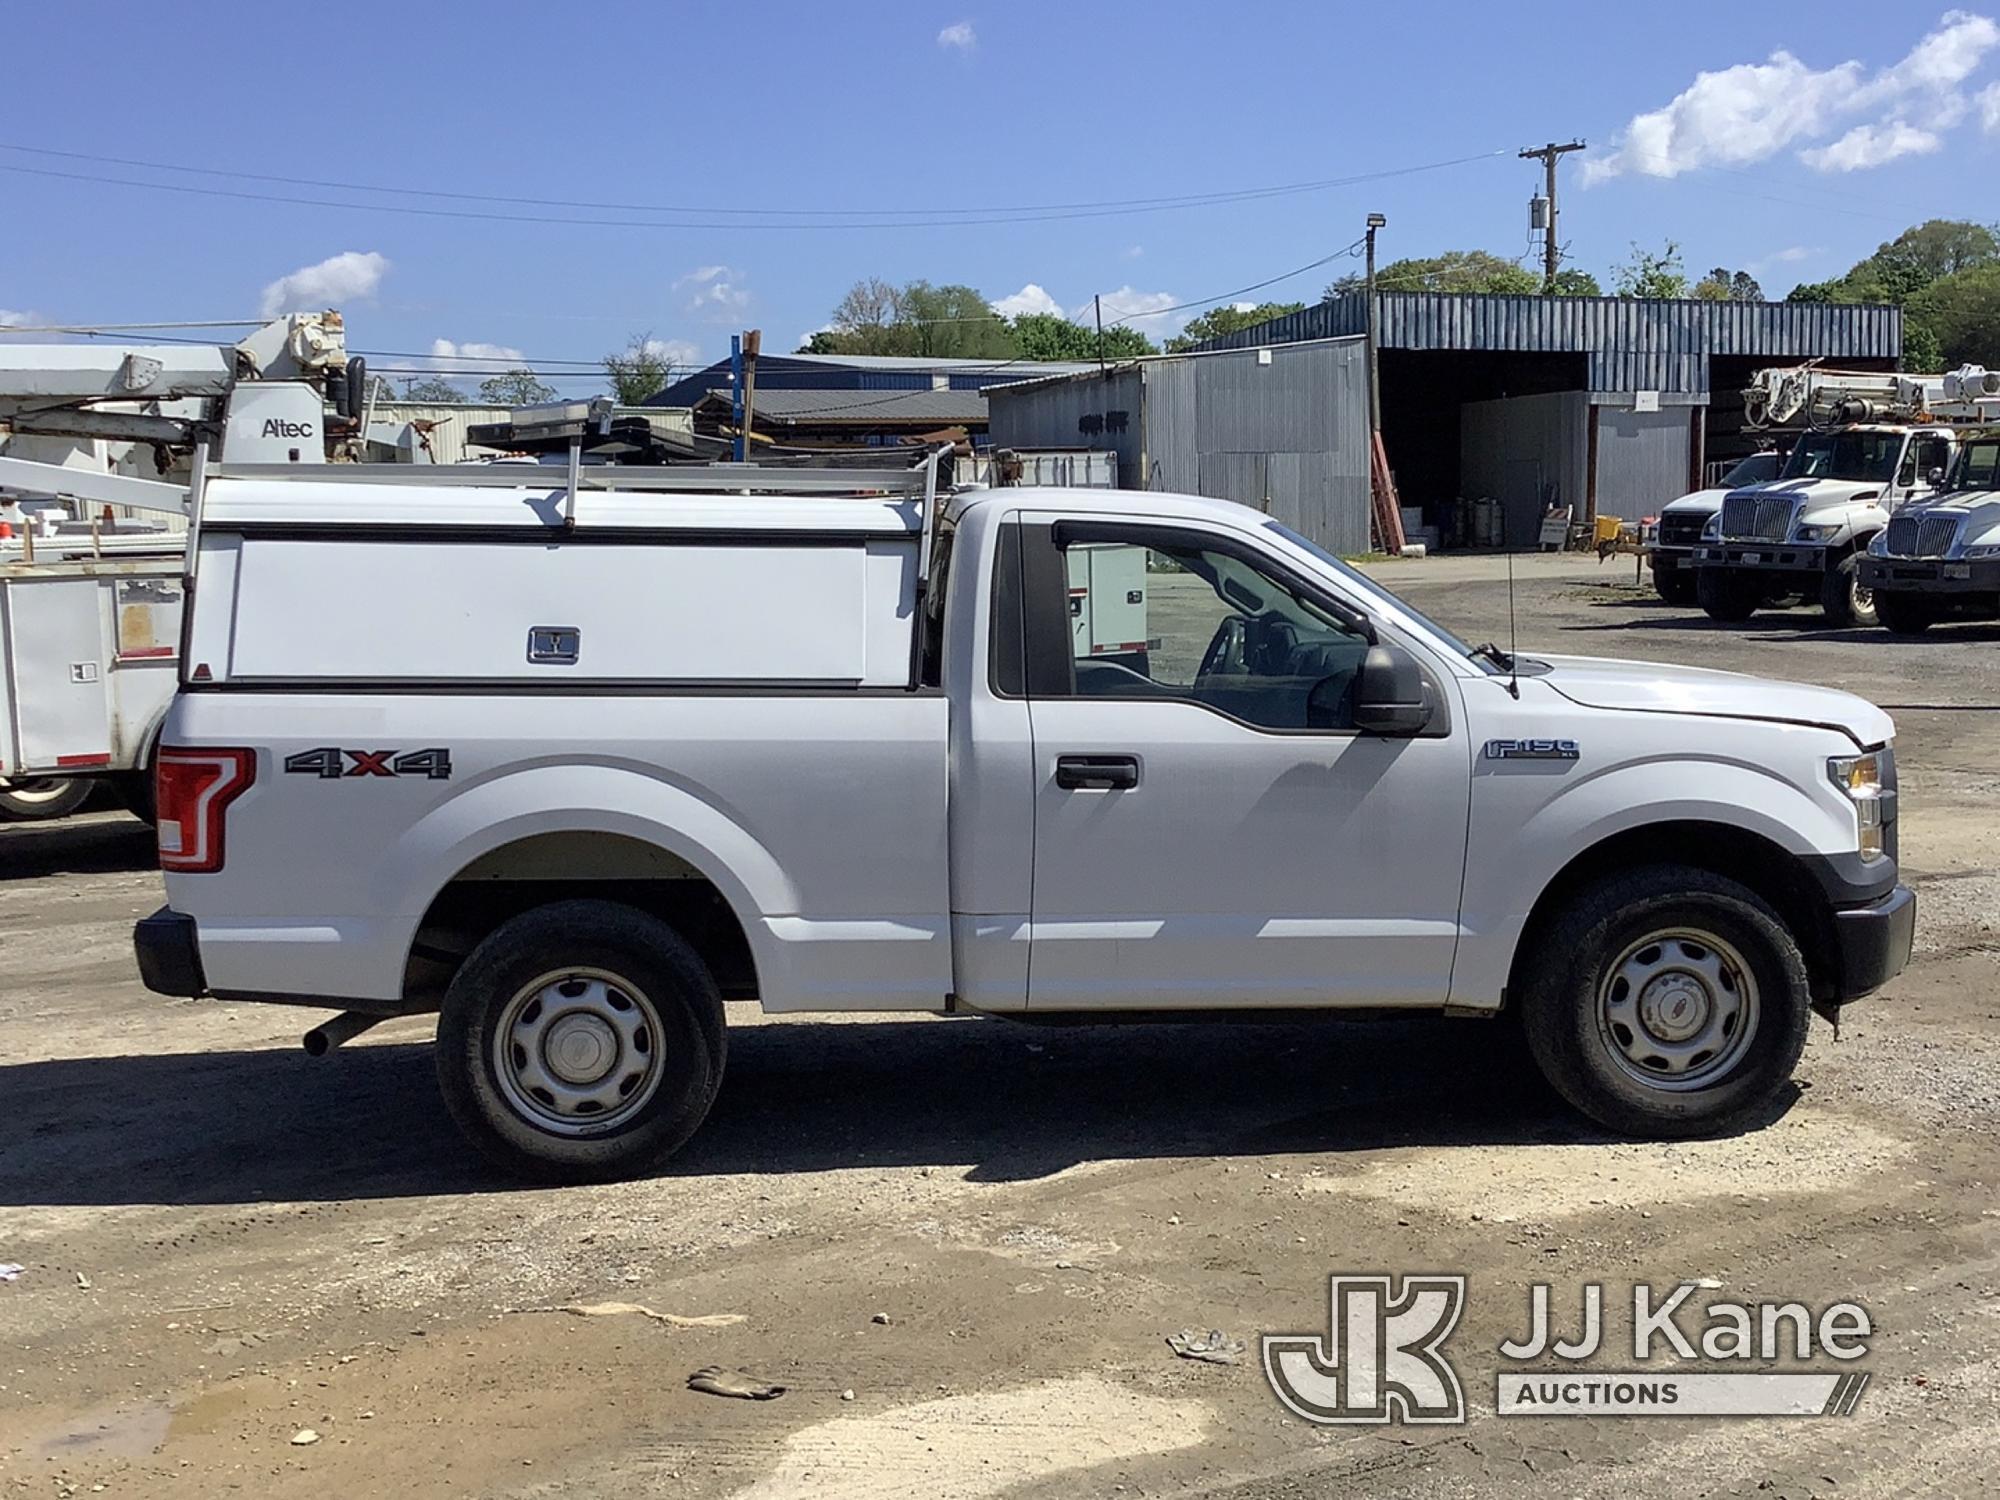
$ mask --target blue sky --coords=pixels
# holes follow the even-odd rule
[[[771,349],[790,349],[860,276],[968,282],[1007,306],[1082,310],[1101,292],[1113,314],[1208,298],[1344,249],[1372,209],[1387,214],[1383,258],[1471,247],[1528,256],[1527,202],[1540,173],[1516,148],[1581,135],[1594,149],[1565,160],[1563,233],[1572,263],[1606,276],[1634,242],[1681,241],[1689,270],[1748,266],[1772,295],[1837,272],[1907,225],[1932,216],[1990,218],[2000,170],[2000,28],[1983,13],[1900,7],[1163,3],[522,5],[12,7],[6,22],[6,146],[410,190],[389,196],[0,149],[0,322],[241,318],[287,303],[344,307],[351,345],[461,366],[466,348],[582,362],[646,330],[680,357],[719,358],[733,329],[761,326]],[[1175,198],[1394,172],[1367,183],[1205,205],[1052,217],[1038,206]],[[655,215],[426,196],[437,192],[681,207],[676,228]],[[150,190],[80,176],[340,201],[340,207]],[[1309,299],[1354,261],[1344,259],[1255,295]],[[648,228],[449,217],[453,213],[654,220]],[[1186,312],[1139,323],[1170,333]]]

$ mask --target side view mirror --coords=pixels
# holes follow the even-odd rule
[[[1433,710],[1420,666],[1411,654],[1395,645],[1379,644],[1368,648],[1354,681],[1353,716],[1355,726],[1367,733],[1388,736],[1409,736],[1421,732],[1431,720]]]
[[[1926,483],[1933,488],[1942,488],[1946,479],[1946,470],[1942,467],[1934,466],[1926,472]]]

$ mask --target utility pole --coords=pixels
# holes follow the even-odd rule
[[[1561,155],[1585,149],[1586,143],[1579,138],[1566,144],[1551,142],[1540,148],[1524,148],[1517,155],[1522,159],[1535,159],[1543,162],[1546,176],[1546,222],[1544,226],[1544,296],[1554,296],[1560,256],[1557,228],[1557,162]]]
[[[1378,355],[1379,341],[1375,284],[1377,231],[1387,225],[1386,217],[1379,213],[1369,213],[1366,221],[1365,284],[1366,318],[1369,370],[1369,408],[1371,437],[1380,433],[1381,425],[1379,359]]]
[[[1096,326],[1096,350],[1101,376],[1106,373],[1103,339],[1103,325],[1101,311],[1101,295],[1093,294],[1093,304]]]
[[[741,392],[742,410],[739,428],[740,459],[747,462],[751,455],[750,443],[754,419],[754,396],[757,360],[761,350],[761,331],[753,329],[742,335],[742,371]]]

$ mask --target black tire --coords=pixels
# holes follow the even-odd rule
[[[556,1182],[605,1181],[634,1175],[660,1163],[690,1137],[705,1118],[720,1085],[727,1050],[720,992],[699,955],[675,930],[654,917],[612,901],[568,900],[533,909],[499,926],[465,960],[446,991],[439,1022],[435,1065],[447,1107],[462,1130],[496,1163],[521,1176]],[[557,1075],[551,1052],[558,1026],[572,1014],[581,1015],[585,1049],[608,1047],[614,1060],[597,1078],[573,1085]],[[588,1089],[613,1090],[634,1079],[629,1095],[646,1091],[640,1104],[611,1103],[612,1123],[598,1128],[586,1114],[563,1108]],[[543,1042],[532,1058],[520,1041],[529,1026],[543,1027]],[[545,1019],[552,1007],[571,989],[581,1008]],[[505,1063],[499,1043],[503,1025],[513,1033]],[[620,1041],[619,1025],[632,1026],[632,1037]]]
[[[1878,622],[1893,634],[1914,636],[1923,633],[1936,623],[1939,617],[1932,603],[1918,594],[1894,592],[1878,589],[1874,595],[1874,604]]]
[[[1693,605],[1697,600],[1697,575],[1691,567],[1684,565],[1670,565],[1665,567],[1655,566],[1653,577],[1656,592],[1667,603],[1679,606]]]
[[[1541,933],[1524,975],[1522,1009],[1529,1047],[1548,1082],[1577,1109],[1614,1132],[1641,1137],[1678,1138],[1731,1132],[1759,1119],[1789,1080],[1804,1047],[1811,1013],[1808,977],[1798,945],[1772,908],[1743,884],[1693,867],[1662,865],[1632,870],[1590,886]],[[1740,1025],[1717,1043],[1711,1058],[1674,1077],[1642,1065],[1632,1054],[1667,1045],[1642,1030],[1620,1032],[1613,997],[1628,956],[1635,965],[1661,949],[1659,979],[1662,1011],[1679,1004],[1673,987],[1679,955],[1705,951],[1718,968],[1741,975],[1711,1011],[1695,1010],[1720,1022],[1733,999]],[[1628,991],[1627,1016],[1644,1014]],[[1654,934],[1676,934],[1656,944]]]
[[[124,773],[117,778],[116,789],[119,798],[133,815],[150,826],[157,824],[157,814],[153,772],[149,769]]]
[[[1718,568],[1701,568],[1696,570],[1696,598],[1701,608],[1711,619],[1727,623],[1739,623],[1749,619],[1763,601],[1763,587],[1758,578]]]
[[[1828,622],[1838,627],[1855,626],[1874,627],[1878,622],[1878,612],[1871,592],[1860,581],[1860,554],[1850,553],[1828,569],[1822,582],[1819,601],[1823,613]]]
[[[92,791],[92,782],[86,778],[27,778],[11,782],[0,782],[0,818],[19,821],[38,821],[64,817],[81,807]]]

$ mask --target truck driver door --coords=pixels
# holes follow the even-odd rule
[[[1441,668],[1431,674],[1437,698],[1432,724],[1417,738],[1377,738],[1354,729],[1348,702],[1367,635],[1311,584],[1237,537],[1163,522],[1072,522],[1030,514],[1022,531],[1023,639],[1036,780],[1029,1009],[1144,1009],[1233,1005],[1442,1004],[1454,956],[1469,804],[1470,758],[1454,680]]]

